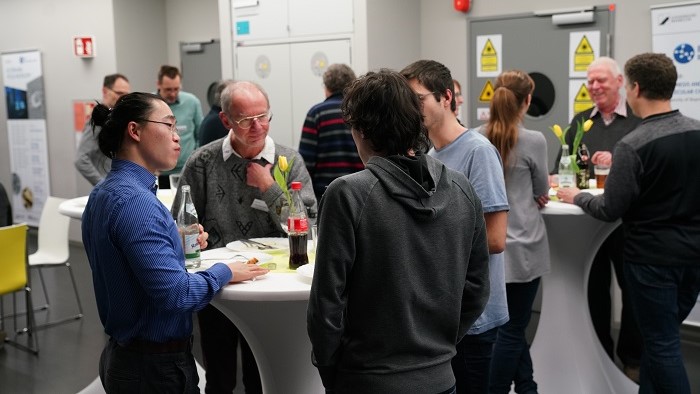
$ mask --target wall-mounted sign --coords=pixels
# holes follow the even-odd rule
[[[80,37],[76,36],[77,37],[73,37],[73,47],[74,55],[78,57],[91,58],[95,56],[95,41],[94,37],[90,36],[84,36]]]

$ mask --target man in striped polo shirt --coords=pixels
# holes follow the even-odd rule
[[[356,77],[352,69],[344,64],[333,64],[328,67],[323,76],[326,99],[309,110],[304,123],[299,148],[299,152],[304,159],[308,171],[311,177],[313,186],[317,201],[319,201],[327,186],[336,178],[361,170],[364,166],[358,154],[349,128],[343,120],[340,107],[344,90]]]

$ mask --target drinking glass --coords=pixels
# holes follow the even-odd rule
[[[609,173],[610,168],[608,165],[596,164],[594,168],[594,172],[596,180],[596,187],[599,189],[603,189],[605,185],[606,179]]]

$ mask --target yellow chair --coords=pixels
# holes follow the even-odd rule
[[[0,264],[0,296],[13,293],[12,299],[14,316],[14,329],[15,335],[14,339],[5,338],[5,342],[12,344],[23,350],[27,350],[38,355],[38,343],[35,333],[35,323],[31,295],[31,289],[29,285],[28,278],[27,233],[28,227],[25,223],[11,226],[0,227]],[[27,327],[17,331],[16,294],[20,291],[24,291],[27,311],[26,318]],[[17,333],[28,333],[26,346],[17,342]],[[0,323],[0,331],[5,331],[5,316]],[[0,302],[0,316],[4,316],[3,309],[4,303]]]

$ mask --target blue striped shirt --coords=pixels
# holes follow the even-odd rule
[[[167,209],[156,197],[155,176],[143,167],[129,161],[114,159],[110,172],[102,183],[98,184],[91,193],[82,218],[82,238],[92,271],[95,293],[99,315],[106,333],[120,342],[127,342],[136,339],[158,342],[187,338],[192,334],[192,313],[205,307],[217,292],[231,280],[231,272],[227,266],[219,263],[207,270],[191,274],[187,273],[184,267],[184,256],[180,239],[175,222]]]

